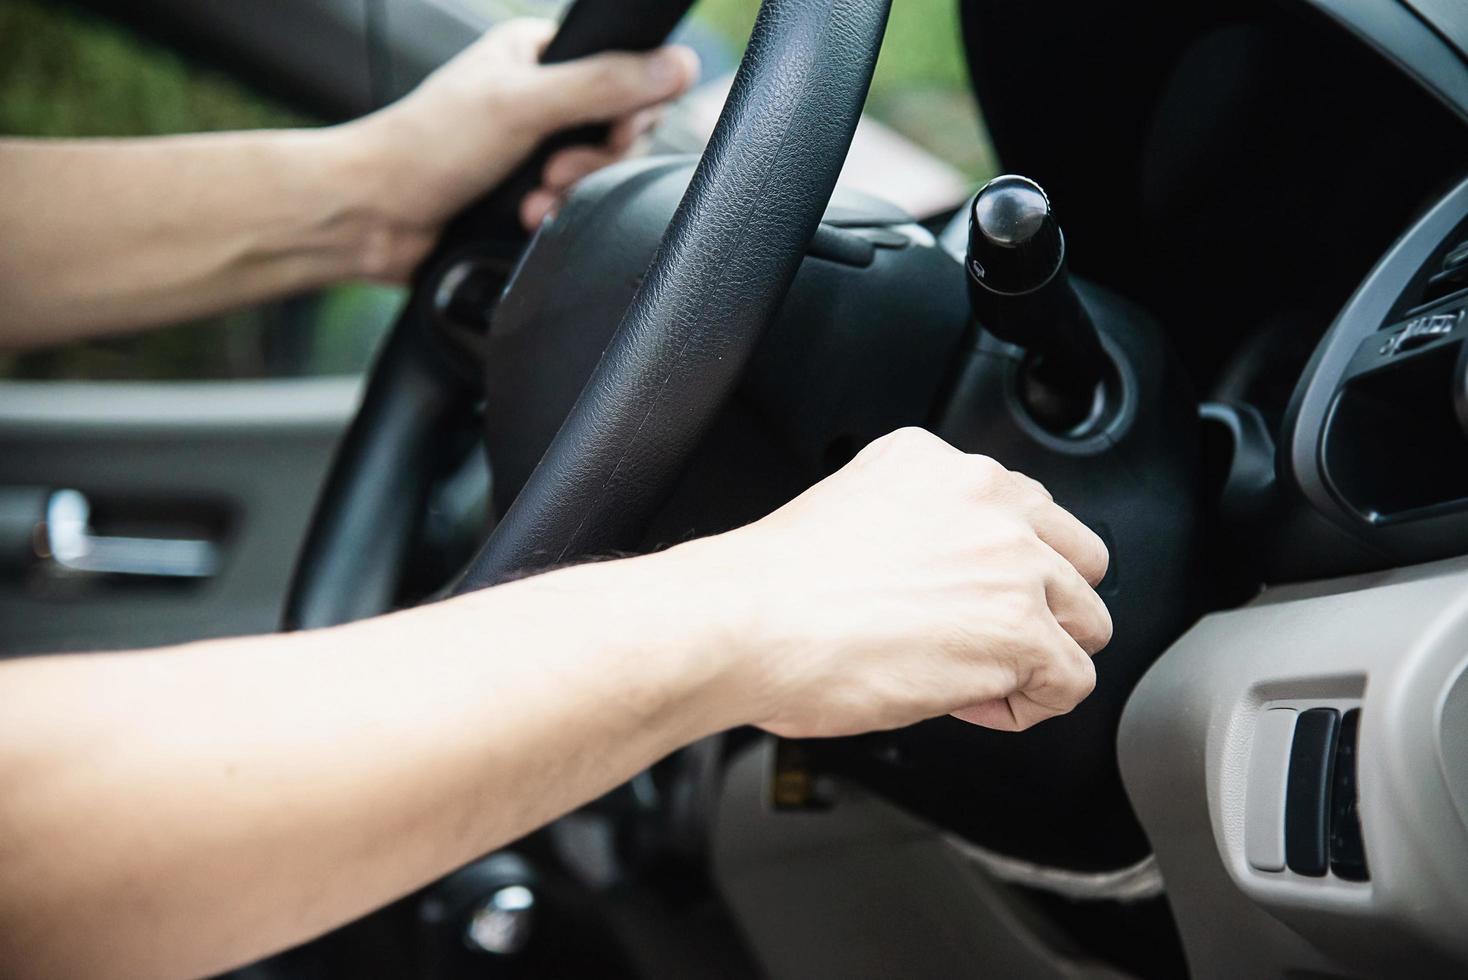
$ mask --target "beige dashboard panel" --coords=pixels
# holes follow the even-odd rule
[[[1152,841],[1195,977],[1279,976],[1294,972],[1338,976],[1462,976],[1468,973],[1468,823],[1461,787],[1468,781],[1468,570],[1468,561],[1456,559],[1364,576],[1268,590],[1246,607],[1206,617],[1161,657],[1136,689],[1123,718],[1118,751],[1128,792]],[[1262,869],[1249,859],[1248,827],[1261,819],[1249,810],[1255,738],[1277,709],[1361,708],[1358,779],[1361,828],[1371,880],[1363,882]],[[1270,791],[1254,788],[1254,804]]]

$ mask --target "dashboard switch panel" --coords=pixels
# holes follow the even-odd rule
[[[1289,765],[1285,815],[1285,849],[1287,867],[1296,874],[1323,878],[1329,867],[1327,847],[1331,792],[1340,716],[1333,708],[1313,708],[1300,713],[1296,723]]]

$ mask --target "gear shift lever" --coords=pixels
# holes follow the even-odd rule
[[[1090,316],[1083,307],[1067,272],[1065,239],[1042,188],[1023,176],[1007,175],[993,179],[982,188],[972,203],[966,266],[972,310],[979,324],[993,335],[1027,351],[1021,378],[1021,396],[1034,418],[1051,431],[1070,434],[1094,421],[1105,396],[1104,383],[1112,368]]]

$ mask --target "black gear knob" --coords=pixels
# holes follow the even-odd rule
[[[1038,184],[1022,176],[1005,175],[988,182],[974,199],[971,212],[968,260],[969,274],[988,291],[1009,295],[1028,293],[1044,285],[1062,268],[1065,257],[1064,237],[1054,217],[1048,198]]]
[[[1027,351],[1025,380],[1028,406],[1047,428],[1069,432],[1093,416],[1111,367],[1092,321],[1071,283],[1067,267],[1065,238],[1043,189],[1029,178],[1006,174],[987,183],[972,201],[966,266],[972,310],[979,325],[993,335]]]

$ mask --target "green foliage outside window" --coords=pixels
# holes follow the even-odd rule
[[[193,66],[162,47],[140,41],[136,36],[61,4],[31,0],[0,0],[0,134],[48,137],[83,136],[126,136],[303,125],[304,118],[264,101],[225,75]]]

